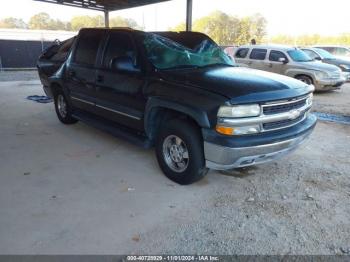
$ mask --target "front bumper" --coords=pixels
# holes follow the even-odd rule
[[[348,80],[344,77],[340,77],[342,78],[334,79],[316,79],[315,84],[314,82],[315,90],[318,91],[327,91],[332,90],[339,89],[341,85],[342,85]]]
[[[217,170],[225,170],[259,164],[277,159],[295,150],[312,132],[315,126],[317,120],[314,115],[309,115],[307,119],[298,125],[300,127],[294,127],[289,130],[285,130],[285,134],[281,134],[282,129],[278,132],[270,134],[264,134],[264,138],[255,139],[251,136],[244,137],[245,143],[238,142],[242,145],[245,144],[250,146],[237,146],[224,145],[221,143],[215,143],[205,140],[204,145],[204,150],[206,162],[206,167]],[[249,145],[250,142],[254,145]]]

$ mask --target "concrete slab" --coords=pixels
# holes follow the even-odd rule
[[[179,186],[170,181],[163,175],[158,167],[153,150],[144,150],[81,123],[67,127],[57,120],[52,104],[41,104],[26,100],[26,96],[43,94],[38,81],[18,81],[14,82],[0,82],[0,254],[129,254],[137,252],[158,253],[275,254],[335,254],[350,243],[349,201],[350,197],[349,159],[350,151],[350,127],[334,124],[320,123],[309,141],[293,154],[278,162],[222,173],[211,171],[205,179],[191,186]]]

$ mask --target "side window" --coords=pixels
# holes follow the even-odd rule
[[[111,34],[109,38],[104,56],[103,63],[103,67],[108,69],[113,58],[116,58],[126,56],[130,57],[134,59],[136,54],[135,55],[135,51],[133,43],[131,37],[126,33],[119,32],[111,33]]]
[[[266,56],[267,52],[267,50],[265,49],[259,49],[255,48],[257,49],[253,49],[250,55],[250,59],[259,60],[264,60]]]
[[[247,55],[249,51],[249,48],[242,48],[238,49],[238,50],[235,55],[235,57],[240,58],[245,58]]]
[[[323,49],[333,54],[335,53],[335,48],[329,47],[320,47]]]
[[[349,56],[349,52],[350,53],[348,49],[344,48],[343,48],[339,47],[341,48],[336,48],[336,55],[343,56]]]
[[[103,35],[103,31],[93,30],[91,31],[84,31],[80,34],[77,45],[76,50],[73,61],[76,63],[86,65],[93,66],[95,63],[98,50]]]
[[[311,50],[301,50],[304,51],[310,58],[315,59],[320,58],[318,54]]]
[[[269,59],[271,61],[279,62],[280,57],[281,58],[284,58],[287,62],[288,60],[286,56],[283,52],[273,50],[270,52]]]

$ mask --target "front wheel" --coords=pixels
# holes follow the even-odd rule
[[[165,124],[161,130],[156,142],[156,153],[158,162],[164,174],[170,179],[182,185],[185,185],[193,183],[201,179],[207,174],[208,170],[205,166],[202,137],[199,129],[196,125],[188,121],[177,119],[172,119]]]
[[[55,105],[55,109],[57,116],[62,123],[67,124],[73,124],[77,122],[77,120],[72,117],[72,110],[66,99],[66,98],[63,92],[61,91],[59,91],[55,94],[54,99]]]
[[[311,77],[303,75],[298,75],[300,76],[296,76],[295,78],[307,84],[308,85],[312,85],[313,83],[313,81]]]

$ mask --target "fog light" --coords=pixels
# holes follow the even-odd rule
[[[234,130],[234,135],[238,135],[251,134],[258,133],[262,130],[260,130],[260,126],[258,125],[255,125],[251,126],[247,126],[235,127]]]
[[[228,135],[241,135],[250,134],[259,133],[261,130],[259,125],[248,126],[234,127],[229,127],[217,125],[216,127],[216,131],[221,134]]]

